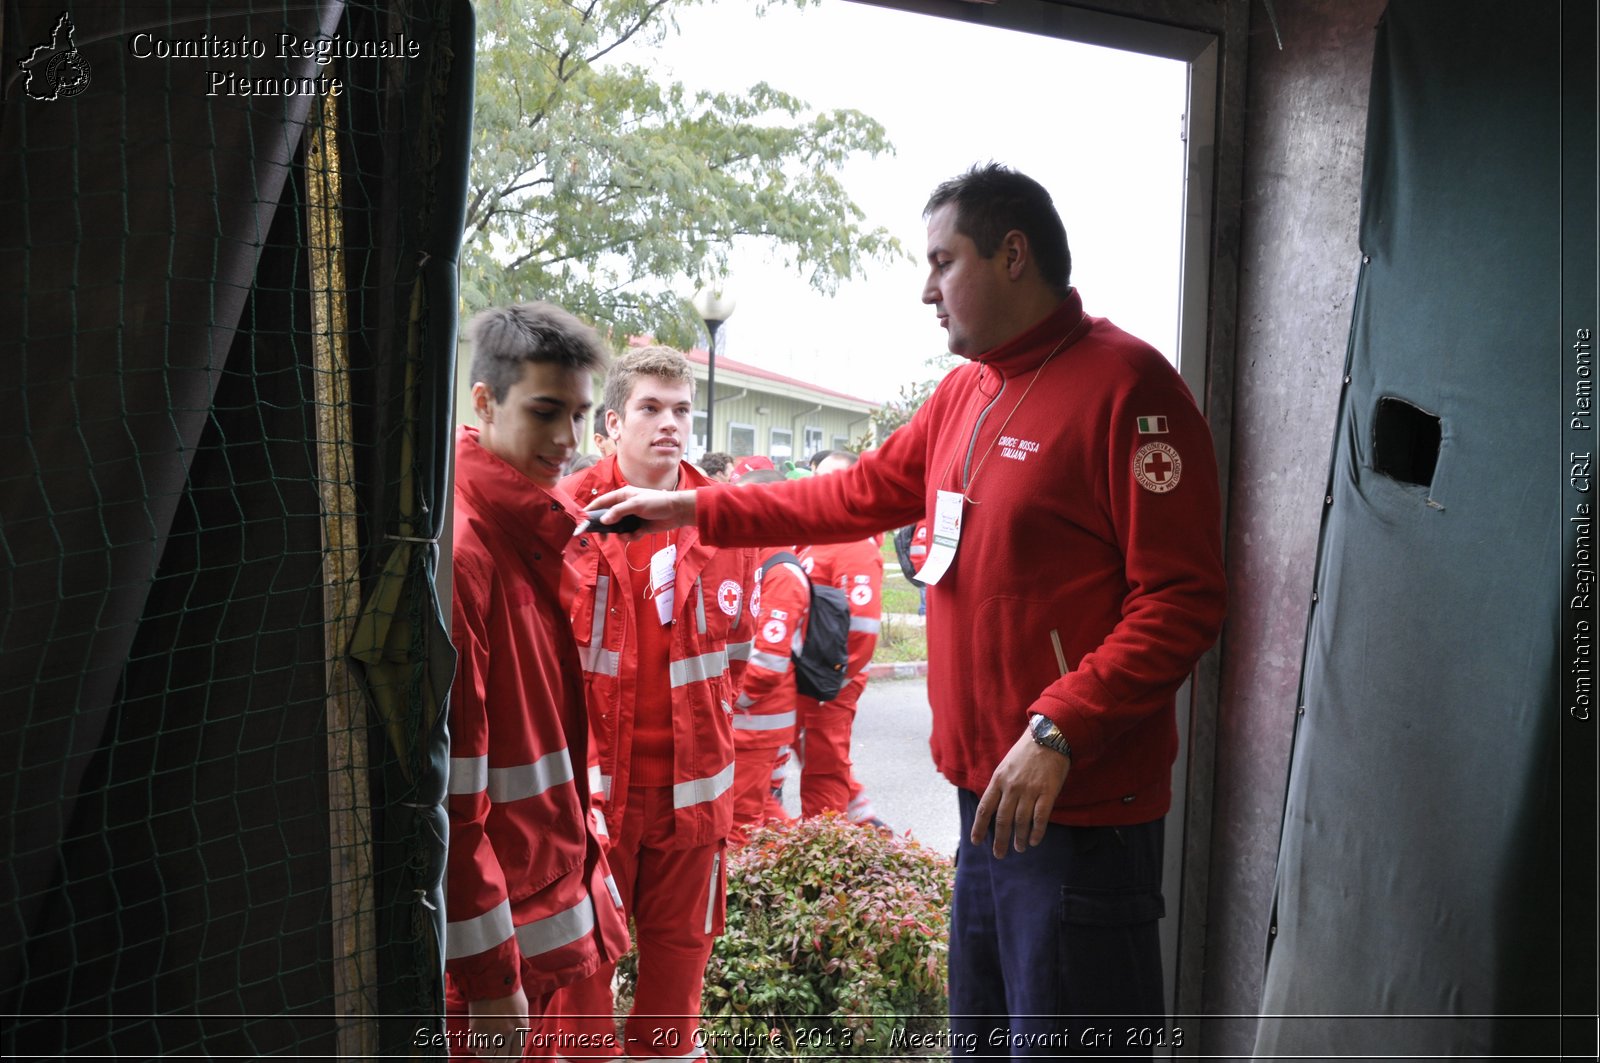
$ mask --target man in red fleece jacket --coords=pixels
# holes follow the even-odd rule
[[[933,759],[957,789],[962,823],[949,958],[951,1032],[1040,1054],[1084,1053],[1090,1026],[1104,1031],[1107,1018],[1160,1016],[1164,1010],[1157,924],[1161,916],[1162,820],[1170,805],[1177,691],[1220,630],[1224,609],[1220,489],[1208,428],[1177,372],[1157,351],[1106,321],[1085,314],[1071,276],[1065,232],[1046,190],[1025,176],[991,163],[941,184],[927,203],[929,276],[922,294],[947,332],[949,350],[971,360],[949,373],[910,422],[845,473],[736,492],[623,492],[594,500],[616,516],[641,513],[650,529],[692,522],[713,542],[844,541],[926,516],[934,538],[920,575],[927,584]]]
[[[473,402],[481,428],[463,427],[458,435],[454,486],[452,640],[460,657],[449,706],[450,762],[445,947],[451,1055],[520,1056],[531,1041],[524,1033],[558,988],[590,975],[627,949],[625,915],[588,811],[588,717],[577,647],[560,599],[564,550],[583,517],[557,483],[564,465],[574,454],[590,402],[592,373],[605,371],[605,352],[593,330],[553,304],[533,303],[486,311],[471,322]]]

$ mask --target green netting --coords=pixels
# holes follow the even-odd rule
[[[128,3],[73,6],[61,1],[6,5],[0,68],[0,589],[0,824],[0,1054],[19,1057],[441,1054],[420,1036],[440,1029],[445,760],[442,706],[453,660],[434,587],[445,507],[459,242],[470,130],[472,19],[467,3]]]

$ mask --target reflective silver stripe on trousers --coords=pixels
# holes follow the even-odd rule
[[[597,808],[593,808],[591,811],[593,818],[594,833],[599,837],[605,837],[609,838],[608,827],[603,812]]]
[[[513,931],[509,900],[505,900],[489,911],[473,918],[448,922],[446,928],[446,958],[453,959],[475,955],[496,947],[512,937]]]
[[[488,774],[488,760],[487,755],[476,757],[450,758],[449,770],[448,793],[455,795],[475,794],[482,792],[487,788]]]
[[[726,644],[726,650],[729,661],[738,660],[748,661],[754,648],[754,642],[751,640],[742,642],[730,642]]]
[[[582,668],[587,672],[615,676],[619,674],[619,661],[618,652],[605,649],[603,642],[604,630],[608,604],[610,577],[599,576],[596,587],[590,643],[579,647]]]
[[[578,904],[557,914],[516,927],[515,933],[522,957],[530,957],[551,951],[578,940],[594,929],[595,917],[591,898],[586,894]]]
[[[882,628],[880,619],[866,617],[852,616],[848,627],[851,632],[862,632],[878,634]]]
[[[791,658],[787,656],[781,656],[761,651],[750,654],[749,663],[754,666],[758,666],[773,672],[780,673],[787,672],[791,665]]]
[[[731,724],[735,730],[752,731],[765,731],[781,729],[793,725],[797,722],[797,714],[794,710],[789,712],[772,715],[756,716],[735,715]]]
[[[676,784],[673,788],[674,808],[684,808],[714,800],[727,791],[732,785],[734,774],[734,764],[730,762],[726,767],[713,776]]]
[[[719,883],[719,872],[723,853],[718,852],[714,857],[711,869],[705,918],[704,932],[709,935],[712,931],[716,897]]]
[[[727,669],[727,654],[725,650],[715,650],[698,656],[669,662],[670,687],[674,689],[696,682],[702,682],[725,673]]]
[[[562,749],[545,756],[531,764],[502,768],[490,768],[488,772],[488,790],[491,800],[497,803],[507,803],[535,796],[554,786],[573,781],[574,775],[568,751]]]

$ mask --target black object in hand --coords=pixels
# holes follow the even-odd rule
[[[605,516],[611,511],[607,508],[585,511],[589,521],[587,530],[601,534],[634,532],[640,529],[645,521],[636,513],[626,515],[613,524],[602,523]]]

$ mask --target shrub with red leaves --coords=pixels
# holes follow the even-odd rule
[[[909,839],[858,826],[832,814],[791,824],[759,827],[729,859],[726,933],[718,941],[707,969],[703,999],[705,1048],[720,1058],[788,1057],[896,1054],[894,1032],[942,1028],[947,1010],[946,963],[953,867],[949,859]]]

